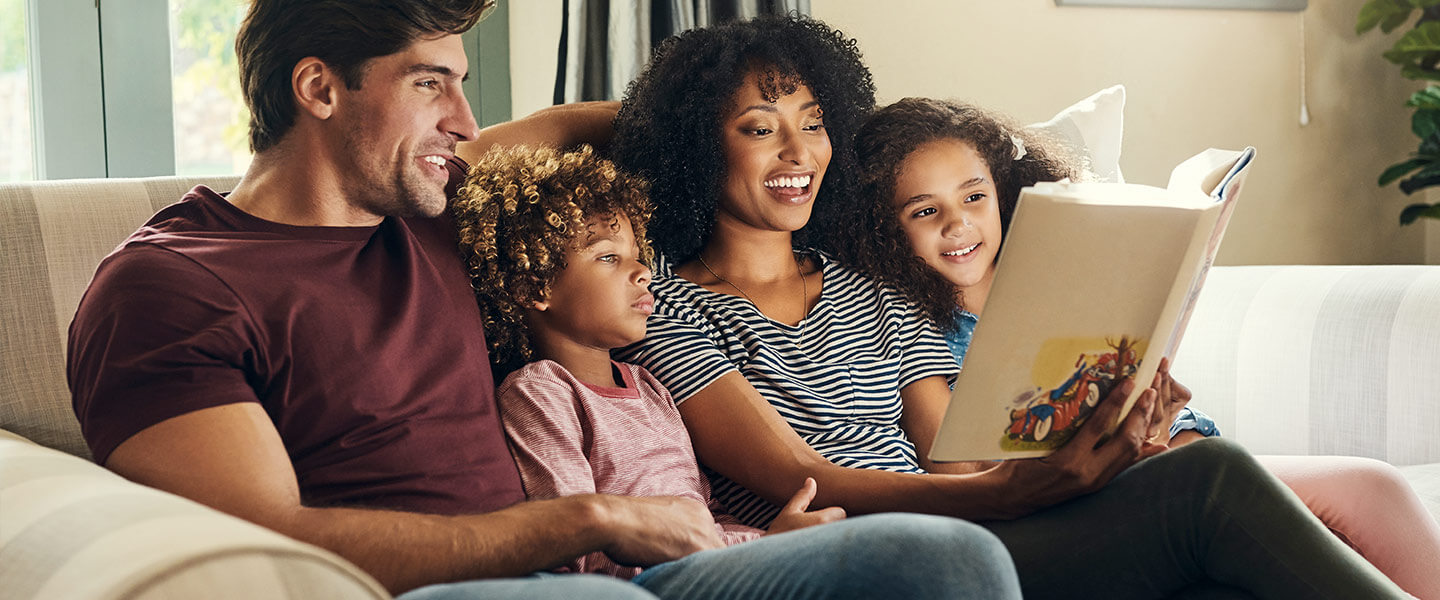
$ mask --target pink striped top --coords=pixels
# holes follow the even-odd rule
[[[688,434],[668,391],[646,369],[627,363],[613,363],[625,383],[625,388],[595,386],[581,381],[555,361],[543,360],[531,363],[508,376],[497,392],[505,429],[528,497],[532,500],[591,493],[633,496],[682,496],[709,504],[722,539],[728,546],[759,537],[764,531],[739,524],[710,497],[709,482],[699,469]],[[577,559],[560,571],[606,574],[629,579],[642,569],[618,565],[598,551]]]

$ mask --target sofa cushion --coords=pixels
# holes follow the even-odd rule
[[[1119,163],[1123,134],[1123,111],[1127,94],[1123,85],[1115,85],[1104,89],[1062,110],[1046,122],[1032,124],[1026,127],[1043,131],[1065,143],[1086,160],[1088,167],[1098,182],[1124,183]]]
[[[65,375],[65,351],[68,326],[99,261],[159,209],[174,202],[194,185],[205,184],[222,191],[232,189],[238,176],[218,177],[78,180],[0,185],[0,250],[6,258],[0,262],[0,382],[0,429],[16,432],[40,444],[81,456],[90,456],[71,408]]]
[[[0,548],[0,581],[4,581],[4,598],[143,598],[147,599],[218,598],[389,598],[377,582],[340,557],[177,496],[134,484],[86,460],[38,445],[0,430]]]

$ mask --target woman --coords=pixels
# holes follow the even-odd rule
[[[1117,416],[1118,398],[1107,399],[1071,443],[1049,458],[989,464],[935,464],[925,457],[956,366],[939,334],[896,293],[810,249],[832,250],[849,235],[843,214],[857,174],[851,139],[861,118],[873,107],[873,86],[852,40],[816,21],[796,18],[760,20],[688,32],[666,42],[629,90],[616,120],[616,160],[651,180],[655,213],[650,236],[674,269],[662,265],[651,288],[657,300],[646,340],[623,351],[620,358],[647,367],[672,391],[702,463],[715,473],[716,492],[740,518],[761,524],[805,476],[820,483],[814,506],[839,505],[852,514],[900,510],[982,520],[1003,539],[1015,558],[1027,597],[1160,597],[1197,583],[1236,585],[1257,596],[1392,597],[1402,593],[1330,534],[1242,450],[1221,441],[1202,441],[1131,467],[1165,448],[1144,442],[1168,386],[1148,390],[1114,436],[1102,437],[1101,425]]]

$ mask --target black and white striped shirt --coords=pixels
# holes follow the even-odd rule
[[[839,466],[921,473],[914,447],[900,427],[901,388],[931,375],[952,375],[959,370],[945,342],[934,327],[897,292],[839,264],[817,252],[824,283],[819,301],[800,324],[792,326],[770,320],[745,298],[713,292],[669,273],[658,274],[650,288],[656,299],[645,340],[617,352],[617,359],[642,365],[666,386],[678,405],[732,371],[739,371],[811,447]],[[713,494],[746,525],[765,526],[779,509],[725,478],[712,472]]]

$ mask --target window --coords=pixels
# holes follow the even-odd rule
[[[241,95],[233,43],[246,9],[245,3],[234,0],[169,0],[169,15],[175,160],[175,173],[179,175],[202,175],[240,173],[246,169],[252,156],[248,148],[247,125],[248,114]]]
[[[95,0],[0,0],[0,147],[0,180],[236,174],[249,167],[248,114],[241,97],[232,41],[251,2],[244,0],[99,1]],[[508,13],[503,2],[491,17],[464,37],[472,76],[464,88],[482,125],[509,119]]]
[[[25,0],[0,0],[0,13],[7,16],[0,20],[0,131],[6,132],[0,139],[0,183],[35,179],[29,76],[28,23]]]

